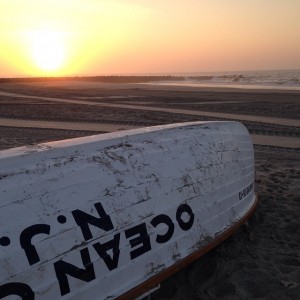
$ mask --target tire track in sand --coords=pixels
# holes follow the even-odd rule
[[[55,102],[70,103],[74,104],[87,105],[107,107],[118,108],[153,111],[166,112],[168,113],[183,114],[202,116],[215,117],[232,120],[233,119],[242,121],[263,122],[261,123],[275,124],[287,126],[296,126],[300,127],[300,120],[260,116],[246,115],[225,113],[213,112],[201,111],[197,111],[185,109],[168,108],[156,107],[152,107],[140,105],[121,104],[98,102],[86,101],[73,99],[69,99],[55,98],[36,96],[31,96],[19,94],[0,92],[0,96],[16,97],[23,98],[27,98],[43,100]]]
[[[232,120],[260,122],[288,126],[300,126],[300,121],[298,120],[277,118],[258,116],[242,115],[223,113],[206,112],[180,109],[153,107],[136,105],[101,103],[70,99],[53,98],[36,96],[31,96],[19,94],[0,92],[0,95],[4,96],[24,98],[30,98],[56,102],[98,106],[120,108],[126,108],[139,110],[158,111],[163,112],[183,114],[216,117]],[[112,132],[114,131],[131,129],[140,127],[141,126],[109,124],[93,123],[65,122],[40,121],[20,120],[0,118],[0,126],[36,128],[44,128],[72,130],[101,131]],[[300,138],[278,137],[253,134],[252,136],[254,144],[263,145],[283,147],[300,148]]]

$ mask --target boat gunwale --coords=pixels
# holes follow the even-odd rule
[[[118,300],[129,300],[137,298],[146,293],[150,290],[154,288],[164,280],[186,267],[193,262],[217,246],[236,232],[242,225],[246,223],[249,218],[253,215],[258,206],[259,201],[257,195],[255,195],[255,199],[253,204],[246,214],[240,219],[222,233],[215,238],[211,240],[208,244],[191,254],[167,268],[152,277],[130,290],[121,295],[116,298]]]

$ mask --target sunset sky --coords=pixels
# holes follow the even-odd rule
[[[294,0],[172,0],[24,0],[0,0],[0,77],[23,76],[90,75],[158,73],[228,71],[281,69],[300,69],[300,0]]]

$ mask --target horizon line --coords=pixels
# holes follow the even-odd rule
[[[254,70],[222,71],[194,71],[190,72],[186,71],[180,72],[162,72],[154,73],[156,72],[144,73],[120,73],[102,74],[92,75],[94,74],[84,75],[75,74],[73,75],[48,75],[32,76],[28,75],[22,76],[0,76],[0,80],[7,79],[65,79],[84,78],[89,79],[87,78],[108,77],[181,77],[190,76],[190,77],[203,75],[203,76],[211,74],[214,75],[214,74],[235,73],[242,73],[265,72],[284,72],[288,71],[292,72],[296,71],[300,71],[300,68],[293,69],[266,69]]]

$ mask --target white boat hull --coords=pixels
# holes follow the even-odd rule
[[[130,298],[137,296],[214,246],[234,231],[252,212],[256,204],[254,189],[254,168],[253,145],[249,134],[242,124],[234,122],[197,122],[153,127],[88,137],[7,150],[0,153],[0,299],[17,295],[24,299],[99,299]]]

